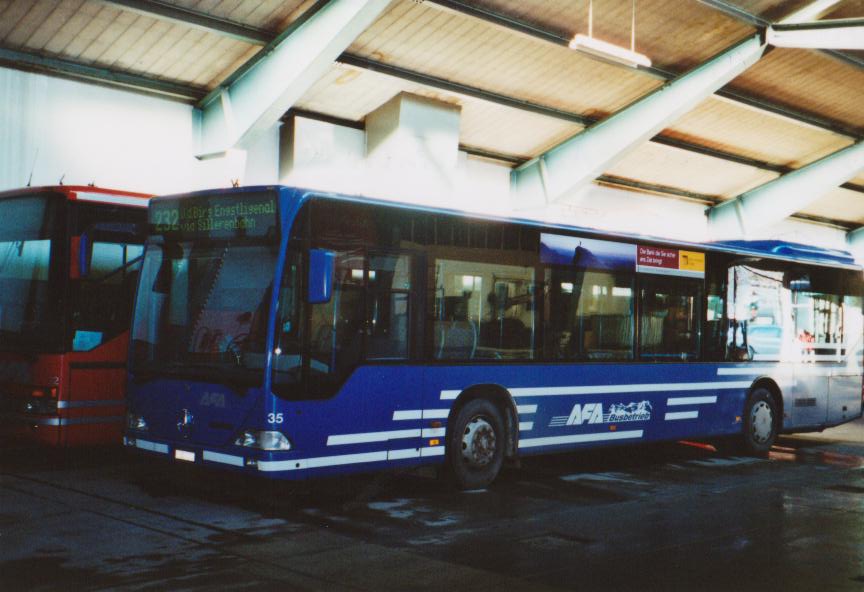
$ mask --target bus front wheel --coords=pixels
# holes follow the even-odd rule
[[[506,439],[503,420],[499,409],[488,399],[474,399],[465,404],[458,413],[448,433],[447,450],[447,463],[457,486],[462,490],[480,489],[489,485],[497,476],[502,466]]]
[[[753,390],[747,400],[744,411],[743,420],[743,443],[746,452],[757,455],[763,455],[769,452],[777,436],[778,416],[777,406],[770,392],[766,389],[761,387]]]

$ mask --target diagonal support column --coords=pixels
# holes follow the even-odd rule
[[[257,133],[277,123],[282,115],[316,82],[321,78],[336,59],[386,8],[392,0],[330,0],[297,28],[262,50],[264,57],[258,60],[238,78],[222,89],[218,100],[212,100],[203,106],[201,117],[202,155],[213,155],[241,145]]]
[[[583,187],[680,116],[716,91],[760,59],[766,47],[760,35],[756,35],[737,44],[609,117],[595,124],[536,158],[515,169],[511,175],[511,191],[518,204],[532,204],[543,200],[547,203],[562,199]]]
[[[813,49],[858,50],[864,49],[864,18],[844,19],[820,21],[806,23],[774,24],[767,29],[767,42],[771,45],[778,47]]]
[[[864,140],[749,191],[732,200],[713,207],[708,212],[709,233],[716,238],[738,238],[747,236],[756,230],[778,222],[793,214],[864,170]]]

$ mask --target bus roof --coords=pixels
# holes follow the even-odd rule
[[[69,199],[75,201],[86,201],[138,207],[146,207],[148,202],[153,195],[149,194],[91,186],[69,185],[58,185],[54,186],[23,187],[0,192],[0,199],[17,196],[40,193],[57,193],[65,195]]]
[[[238,188],[225,188],[192,192],[164,197],[176,198],[188,195],[221,194],[273,190],[289,191],[302,199],[314,197],[374,205],[432,213],[446,214],[491,221],[516,223],[550,231],[577,232],[607,238],[649,242],[653,244],[683,247],[698,250],[774,259],[850,269],[862,269],[852,254],[847,251],[776,240],[733,240],[698,243],[631,233],[613,231],[528,219],[505,217],[395,201],[302,188],[276,185],[272,186],[250,186]]]

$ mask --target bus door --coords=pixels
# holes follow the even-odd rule
[[[69,330],[68,383],[61,390],[60,405],[65,411],[65,443],[78,445],[119,442],[125,411],[126,362],[132,302],[142,260],[145,209],[86,204],[78,206],[77,218],[80,229],[76,234],[78,247],[71,255]]]
[[[357,417],[369,422],[365,427],[372,432],[392,423],[395,410],[419,409],[422,388],[418,382],[422,372],[408,364],[418,353],[418,316],[423,308],[418,305],[417,272],[418,256],[412,252],[389,250],[336,250],[335,255],[335,272],[332,292],[328,301],[311,305],[309,329],[309,393],[312,398],[327,398],[339,392],[344,399],[339,405],[351,405],[354,399],[359,407]],[[277,376],[280,381],[286,380],[280,372]]]

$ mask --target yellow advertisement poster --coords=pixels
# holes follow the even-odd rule
[[[679,252],[679,269],[688,271],[701,272],[705,272],[705,255],[704,253],[681,250]]]

